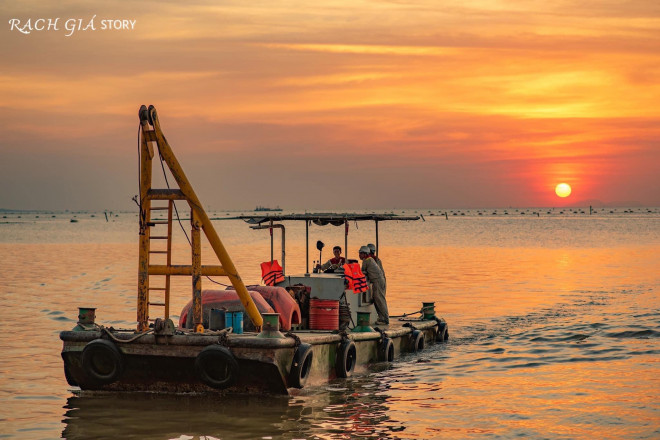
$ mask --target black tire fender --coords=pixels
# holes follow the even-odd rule
[[[86,376],[93,385],[105,385],[113,383],[120,378],[123,373],[125,365],[122,353],[114,343],[105,339],[97,339],[88,343],[83,350],[82,355],[82,368]]]
[[[443,322],[439,322],[437,331],[436,336],[436,341],[441,342],[447,342],[449,338],[449,333],[447,324]]]
[[[230,350],[225,347],[218,345],[210,345],[201,350],[195,360],[195,370],[200,380],[210,387],[218,389],[225,389],[235,384],[238,374],[239,368],[238,363]]]
[[[309,376],[311,369],[313,358],[313,354],[312,345],[303,343],[296,348],[293,359],[290,371],[287,380],[288,387],[299,388],[303,388]]]
[[[72,386],[79,386],[79,385],[71,375],[67,366],[65,362],[64,367],[64,372],[65,378],[68,384]]]
[[[386,337],[379,341],[378,348],[378,362],[393,362],[394,358],[394,344],[391,338]]]
[[[416,352],[424,350],[425,346],[425,336],[423,332],[419,330],[414,330],[411,334],[412,348],[412,352]]]
[[[357,353],[355,343],[349,340],[346,340],[341,343],[337,350],[337,354],[335,366],[337,377],[344,378],[350,377],[356,365],[357,359]]]

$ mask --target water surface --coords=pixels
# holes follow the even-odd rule
[[[422,301],[436,300],[436,309],[450,324],[450,344],[432,346],[420,356],[408,356],[391,366],[375,365],[349,379],[309,385],[291,397],[134,394],[78,393],[63,378],[59,332],[74,327],[79,306],[97,306],[97,322],[118,327],[134,327],[136,311],[137,229],[135,213],[116,213],[106,221],[103,213],[78,213],[74,224],[69,213],[11,213],[0,221],[0,305],[6,317],[0,323],[0,348],[3,360],[0,370],[0,436],[10,438],[148,438],[158,439],[367,438],[431,439],[436,438],[660,438],[660,213],[644,209],[633,212],[561,213],[549,210],[509,210],[487,211],[445,216],[425,214],[426,222],[381,224],[380,243],[388,281],[388,301],[393,315],[420,309]],[[258,281],[260,262],[269,259],[268,231],[253,231],[240,221],[214,221],[244,280]],[[287,271],[304,272],[304,227],[293,225],[287,228]],[[329,246],[343,243],[343,228],[310,227],[310,242],[322,239]],[[350,225],[349,253],[373,239],[373,226]],[[189,282],[176,282],[172,310],[177,313],[189,298]],[[177,232],[176,261],[185,263],[191,252],[181,232]],[[204,264],[215,264],[206,246]],[[310,251],[310,259],[318,259],[318,253]]]

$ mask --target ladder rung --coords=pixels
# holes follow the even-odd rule
[[[158,303],[150,302],[147,304],[154,306],[165,306],[165,303]]]
[[[160,291],[164,291],[167,289],[163,287],[149,287],[148,290]]]
[[[170,208],[165,206],[166,207],[152,207],[149,209],[154,210],[167,210]]]
[[[182,275],[187,276],[192,274],[192,265],[154,265],[152,264],[148,266],[148,275],[152,276],[169,275],[173,275],[177,276]],[[229,276],[222,266],[209,266],[203,265],[201,268],[201,275],[218,276]]]
[[[147,198],[151,200],[184,200],[187,198],[180,189],[150,189],[147,194]]]
[[[149,251],[149,253],[154,254],[166,254],[169,252],[167,251]]]
[[[150,236],[150,239],[167,239],[170,237],[166,236]]]

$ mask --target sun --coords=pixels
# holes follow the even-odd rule
[[[561,183],[556,186],[555,191],[557,195],[558,196],[563,198],[568,197],[571,193],[572,191],[571,186],[565,183]]]

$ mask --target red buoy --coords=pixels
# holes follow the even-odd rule
[[[310,299],[309,322],[309,328],[315,330],[338,330],[339,326],[339,300]]]

